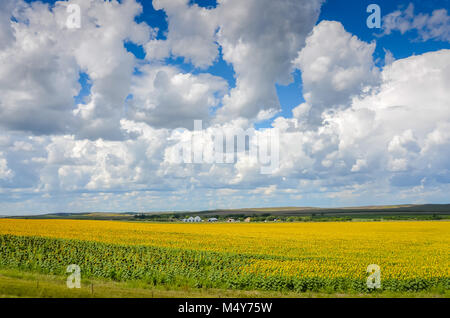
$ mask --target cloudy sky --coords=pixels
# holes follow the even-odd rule
[[[450,203],[450,4],[448,0],[423,1],[301,0],[110,0],[31,1],[17,0],[0,0],[0,214],[100,211],[158,211],[273,206],[341,206],[410,203]],[[273,131],[279,132],[279,165],[269,174],[261,174],[261,162],[250,156],[239,157],[232,163],[179,163],[171,159],[178,144],[193,136],[194,120],[202,120],[205,140],[218,133],[250,129],[257,135]],[[368,28],[366,6],[375,2],[381,9],[381,28]],[[73,28],[75,10],[67,10],[70,3],[80,7],[80,26]]]

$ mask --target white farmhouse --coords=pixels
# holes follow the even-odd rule
[[[189,223],[197,223],[202,222],[202,219],[198,216],[197,215],[194,219],[194,217],[190,217],[186,219],[182,219],[182,222]]]

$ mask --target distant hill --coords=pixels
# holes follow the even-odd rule
[[[95,212],[94,213],[88,212],[90,213],[56,213],[37,215],[13,216],[2,216],[5,218],[9,218],[32,219],[73,219],[94,220],[129,220],[134,219],[134,217],[137,213],[130,212],[124,213]]]
[[[269,213],[270,215],[279,216],[295,216],[316,215],[339,216],[362,214],[369,214],[390,215],[407,214],[411,215],[420,214],[450,214],[450,204],[432,204],[416,205],[411,204],[407,205],[374,206],[351,207],[333,208],[298,207],[264,208],[236,209],[203,211],[195,213],[201,215],[224,215],[243,214],[247,216],[265,214]]]
[[[56,213],[39,215],[19,216],[8,216],[8,218],[47,219],[73,219],[96,220],[136,220],[142,218],[164,217],[191,216],[196,215],[204,217],[218,217],[222,218],[226,217],[269,216],[283,217],[298,216],[335,217],[347,216],[356,218],[390,216],[438,215],[450,215],[450,204],[427,204],[419,205],[410,204],[406,205],[370,206],[331,208],[303,207],[280,207],[258,208],[230,209],[224,209],[200,211],[188,212],[152,212],[138,213],[134,212],[120,213],[104,213],[100,212],[88,213]]]

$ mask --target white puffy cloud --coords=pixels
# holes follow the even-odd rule
[[[305,48],[303,48],[293,63],[301,70],[306,104],[294,112],[304,116],[306,112],[302,110],[300,114],[300,109],[309,108],[311,120],[317,124],[321,122],[321,115],[324,110],[339,107],[347,107],[352,97],[361,94],[364,88],[377,83],[379,76],[379,69],[375,67],[372,55],[375,49],[375,43],[369,44],[361,41],[356,37],[345,31],[341,23],[333,21],[323,21],[315,27],[312,33],[307,39]]]
[[[180,163],[172,158],[179,142],[190,141],[197,131],[156,129],[143,122],[121,120],[121,132],[128,137],[126,141],[78,140],[72,136],[64,136],[33,139],[2,136],[0,140],[3,153],[15,151],[16,161],[29,160],[29,164],[21,168],[39,171],[33,192],[53,195],[60,192],[86,193],[78,202],[65,209],[73,209],[85,205],[95,207],[101,206],[123,210],[124,206],[145,208],[146,204],[161,206],[160,200],[170,194],[171,206],[182,208],[187,204],[203,208],[211,206],[209,200],[220,195],[222,189],[232,189],[226,196],[211,207],[233,207],[257,204],[264,197],[270,196],[270,204],[283,203],[287,196],[292,200],[308,200],[315,202],[364,202],[357,198],[371,198],[379,203],[387,203],[391,200],[398,200],[397,194],[404,200],[417,201],[443,198],[450,178],[450,167],[448,162],[450,139],[449,93],[444,87],[450,72],[450,50],[443,50],[395,61],[380,72],[381,84],[367,94],[352,99],[348,107],[326,113],[324,124],[313,129],[307,126],[295,125],[297,118],[278,118],[273,125],[280,131],[280,164],[271,175],[261,175],[261,161],[255,156],[242,154],[231,164],[222,164],[212,161],[199,164]],[[240,122],[231,122],[223,125],[211,125],[203,130],[201,139],[194,146],[212,145],[214,138],[220,132],[235,136],[241,128]],[[8,165],[7,169],[14,173],[12,180],[17,177],[14,169]],[[101,204],[105,196],[111,198],[111,202]],[[129,198],[141,198],[139,202]],[[414,73],[411,69],[421,70]]]
[[[118,128],[123,113],[124,103],[130,92],[132,77],[136,63],[135,58],[132,53],[128,52],[124,46],[125,42],[129,41],[139,45],[145,44],[150,39],[151,29],[144,23],[137,24],[134,19],[142,12],[142,6],[134,0],[128,0],[121,3],[115,2],[93,1],[82,1],[82,28],[74,31],[71,39],[74,51],[74,55],[82,71],[86,73],[92,82],[90,93],[87,104],[79,104],[73,113],[78,120],[77,135],[81,138],[95,139],[99,138],[118,139],[122,137]]]
[[[63,131],[70,122],[69,115],[73,105],[73,99],[80,87],[78,83],[78,68],[74,58],[60,53],[64,49],[58,42],[59,38],[57,33],[58,25],[53,15],[44,4],[37,2],[23,8],[16,15],[17,22],[8,19],[10,26],[13,30],[14,40],[0,52],[0,125],[10,129],[30,131],[38,134],[51,133]]]
[[[157,1],[154,5],[167,13],[169,25],[167,40],[154,40],[154,31],[144,24],[136,24],[135,17],[141,13],[141,6],[133,0],[123,1],[79,0],[83,12],[81,29],[67,30],[65,3],[58,3],[50,10],[47,5],[36,2],[31,5],[20,2],[21,10],[7,2],[2,2],[2,13],[14,12],[15,20],[4,19],[0,36],[0,212],[55,211],[105,210],[192,209],[269,205],[286,205],[286,201],[322,205],[335,205],[339,202],[387,203],[391,200],[444,200],[450,189],[450,111],[450,94],[446,84],[450,82],[450,50],[442,50],[396,60],[389,55],[383,69],[376,68],[373,58],[375,43],[366,43],[349,34],[338,22],[324,21],[314,27],[321,1],[221,0],[215,9],[200,8],[185,1]],[[251,133],[267,141],[266,132],[279,132],[279,163],[268,176],[260,172],[264,165],[259,154],[245,152],[255,141],[249,141],[230,164],[217,162],[211,149],[218,134],[235,135],[254,121],[272,116],[279,107],[274,84],[289,84],[294,67],[301,69],[305,102],[294,109],[292,118],[278,117],[267,131],[250,129]],[[181,56],[199,68],[205,68],[216,59],[219,46],[236,74],[236,87],[230,89],[225,79],[195,70],[191,73],[163,63],[164,56]],[[192,142],[194,149],[206,146],[205,163],[178,163],[180,144]],[[78,80],[81,73],[85,73],[92,84],[84,102],[75,105],[74,100],[81,88]],[[123,46],[128,41],[145,47],[148,59],[140,62]],[[201,133],[192,130],[193,121],[202,119],[205,128]]]
[[[222,107],[217,111],[216,122],[220,123],[240,117],[259,121],[273,117],[280,108],[275,84],[289,84],[292,80],[291,73],[293,69],[291,62],[303,46],[305,39],[318,17],[322,0],[284,0],[280,1],[262,0],[220,0],[214,9],[202,8],[195,4],[190,6],[188,0],[159,0],[154,2],[155,8],[164,10],[168,17],[168,31],[166,40],[152,40],[146,46],[147,57],[153,60],[159,60],[171,56],[180,56],[191,62],[196,66],[202,68],[210,66],[217,57],[220,45],[223,55],[223,59],[233,67],[236,77],[236,86],[225,96]]]
[[[217,27],[217,11],[200,7],[196,4],[189,5],[190,0],[154,0],[153,5],[156,10],[164,10],[168,18],[168,25],[167,40],[161,40],[153,39],[147,43],[146,48],[147,57],[151,60],[160,60],[172,55],[177,56],[184,57],[187,62],[192,62],[196,67],[204,68],[212,65],[219,52],[218,44],[214,41]]]
[[[0,180],[4,179],[8,179],[12,177],[13,173],[8,167],[8,165],[7,161],[4,157],[3,158],[4,154],[0,152]]]
[[[433,40],[450,42],[450,17],[446,9],[436,9],[431,14],[425,14],[421,13],[417,14],[414,13],[414,6],[411,2],[405,10],[397,10],[383,17],[383,24],[384,34],[388,35],[395,31],[399,31],[402,35],[412,30],[416,31],[418,35],[418,39],[422,41]]]
[[[316,129],[311,130],[306,126],[296,125],[299,120],[279,118],[274,124],[281,130],[282,139],[291,134],[293,140],[297,140],[298,147],[293,150],[293,144],[289,143],[285,146],[282,158],[287,167],[295,167],[296,171],[307,175],[312,170],[311,176],[315,178],[322,176],[327,181],[343,176],[345,184],[366,182],[370,178],[391,180],[392,185],[418,185],[424,177],[430,182],[440,182],[448,179],[449,169],[448,161],[444,159],[449,154],[445,146],[448,141],[448,134],[444,132],[450,122],[450,113],[448,108],[450,95],[445,87],[450,73],[450,50],[442,50],[395,61],[381,71],[381,83],[365,95],[354,97],[347,107],[324,114],[324,123]],[[354,174],[358,176],[356,180]]]
[[[0,50],[10,45],[14,39],[14,34],[12,26],[10,22],[10,18],[16,8],[23,5],[22,1],[6,0],[0,1]]]
[[[134,133],[136,138],[125,141],[108,141],[100,139],[94,141],[86,140],[77,140],[72,136],[55,136],[51,138],[46,146],[45,166],[42,171],[38,188],[42,191],[86,191],[137,190],[158,187],[164,188],[162,179],[157,176],[155,172],[163,158],[163,147],[167,139],[167,132],[163,130],[156,130],[144,124],[140,124],[123,120],[121,123],[124,133]]]
[[[137,121],[143,121],[154,127],[177,128],[181,127],[191,129],[193,129],[194,120],[203,120],[206,124],[210,119],[210,113],[214,107],[217,107],[220,102],[221,98],[227,90],[228,86],[225,80],[207,73],[195,75],[190,73],[184,73],[172,66],[146,65],[140,69],[142,74],[134,77],[133,84],[131,88],[131,92],[133,99],[129,101],[129,116]]]
[[[281,1],[261,0],[249,0],[245,1],[233,0],[224,0],[219,2],[218,10],[220,18],[220,29],[218,33],[218,40],[222,48],[224,60],[232,64],[236,75],[236,85],[224,99],[224,106],[218,110],[217,117],[218,122],[239,117],[260,120],[271,118],[280,108],[275,86],[276,83],[286,85],[292,81],[291,73],[293,69],[291,62],[304,45],[305,39],[318,18],[322,1],[310,1],[288,0]]]
[[[99,0],[73,0],[68,2],[57,2],[53,8],[41,3],[23,4],[24,8],[15,17],[17,22],[10,21],[10,27],[14,29],[15,39],[11,45],[0,52],[1,73],[3,81],[0,85],[2,96],[0,100],[1,124],[9,129],[30,131],[35,134],[68,133],[93,140],[100,138],[119,140],[125,137],[118,128],[126,99],[132,90],[133,73],[137,63],[133,55],[124,48],[124,42],[131,41],[148,49],[155,43],[149,40],[154,32],[144,23],[138,24],[133,20],[142,10],[141,6],[133,0],[104,2]],[[207,9],[181,1],[155,1],[156,8],[164,9],[168,15],[169,24],[168,37],[164,42],[174,55],[184,56],[200,67],[210,65],[217,55],[219,43],[222,47],[225,60],[233,65],[237,76],[237,87],[230,91],[221,102],[216,121],[221,122],[237,117],[261,120],[272,117],[279,107],[274,83],[288,83],[291,78],[292,65],[290,61],[304,43],[304,39],[318,16],[320,1],[284,1],[279,5],[269,1],[264,5],[254,1],[223,1],[214,9]],[[179,76],[182,84],[173,83],[170,93],[161,93],[159,103],[168,101],[167,105],[148,111],[148,102],[142,105],[134,105],[139,111],[140,119],[155,125],[171,127],[178,125],[186,126],[184,119],[198,118],[207,122],[208,111],[218,106],[221,95],[225,94],[223,81],[206,74]],[[66,4],[79,4],[81,8],[81,29],[69,29],[66,25],[67,17]],[[73,99],[82,88],[78,82],[80,73],[85,73],[92,84],[84,102],[74,106]],[[187,89],[190,84],[207,91],[183,96],[175,88]],[[174,109],[179,110],[180,120],[166,120],[164,113]],[[137,89],[140,93],[135,100],[141,102],[156,90]],[[271,17],[261,24],[260,17],[265,15]],[[233,19],[235,14],[243,19]],[[174,108],[174,103],[179,103],[180,107]],[[147,53],[152,58],[151,48]]]
[[[118,127],[125,100],[128,95],[135,64],[135,57],[125,49],[124,42],[129,41],[139,44],[145,44],[150,37],[150,29],[145,23],[138,24],[133,20],[142,10],[141,5],[132,0],[128,0],[121,3],[115,1],[107,2],[95,0],[74,0],[67,2],[56,2],[54,7],[38,2],[27,4],[20,2],[22,6],[21,10],[12,10],[15,20],[7,19],[15,39],[0,51],[0,124],[8,129],[27,131],[37,134],[44,134],[76,132],[80,137],[94,139],[100,137],[118,140]],[[80,104],[74,109],[74,97],[78,95],[81,88],[79,82],[80,72],[87,73],[92,83],[91,91],[86,105]],[[69,15],[66,10],[68,4],[79,4],[81,8],[81,28],[69,29],[66,24]]]

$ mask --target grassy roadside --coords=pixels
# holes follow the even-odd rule
[[[337,297],[341,298],[350,297],[390,297],[394,298],[401,297],[429,297],[450,298],[450,291],[444,291],[408,293],[391,292],[387,292],[368,294],[347,293],[343,294],[335,293],[316,293],[310,292],[304,293],[253,291],[227,290],[215,289],[203,289],[181,288],[173,289],[169,287],[159,286],[151,286],[139,281],[129,282],[119,282],[96,280],[82,280],[81,289],[68,289],[66,286],[66,277],[60,276],[38,274],[34,273],[15,270],[0,269],[0,298],[18,297],[35,298],[136,298],[292,298]]]

